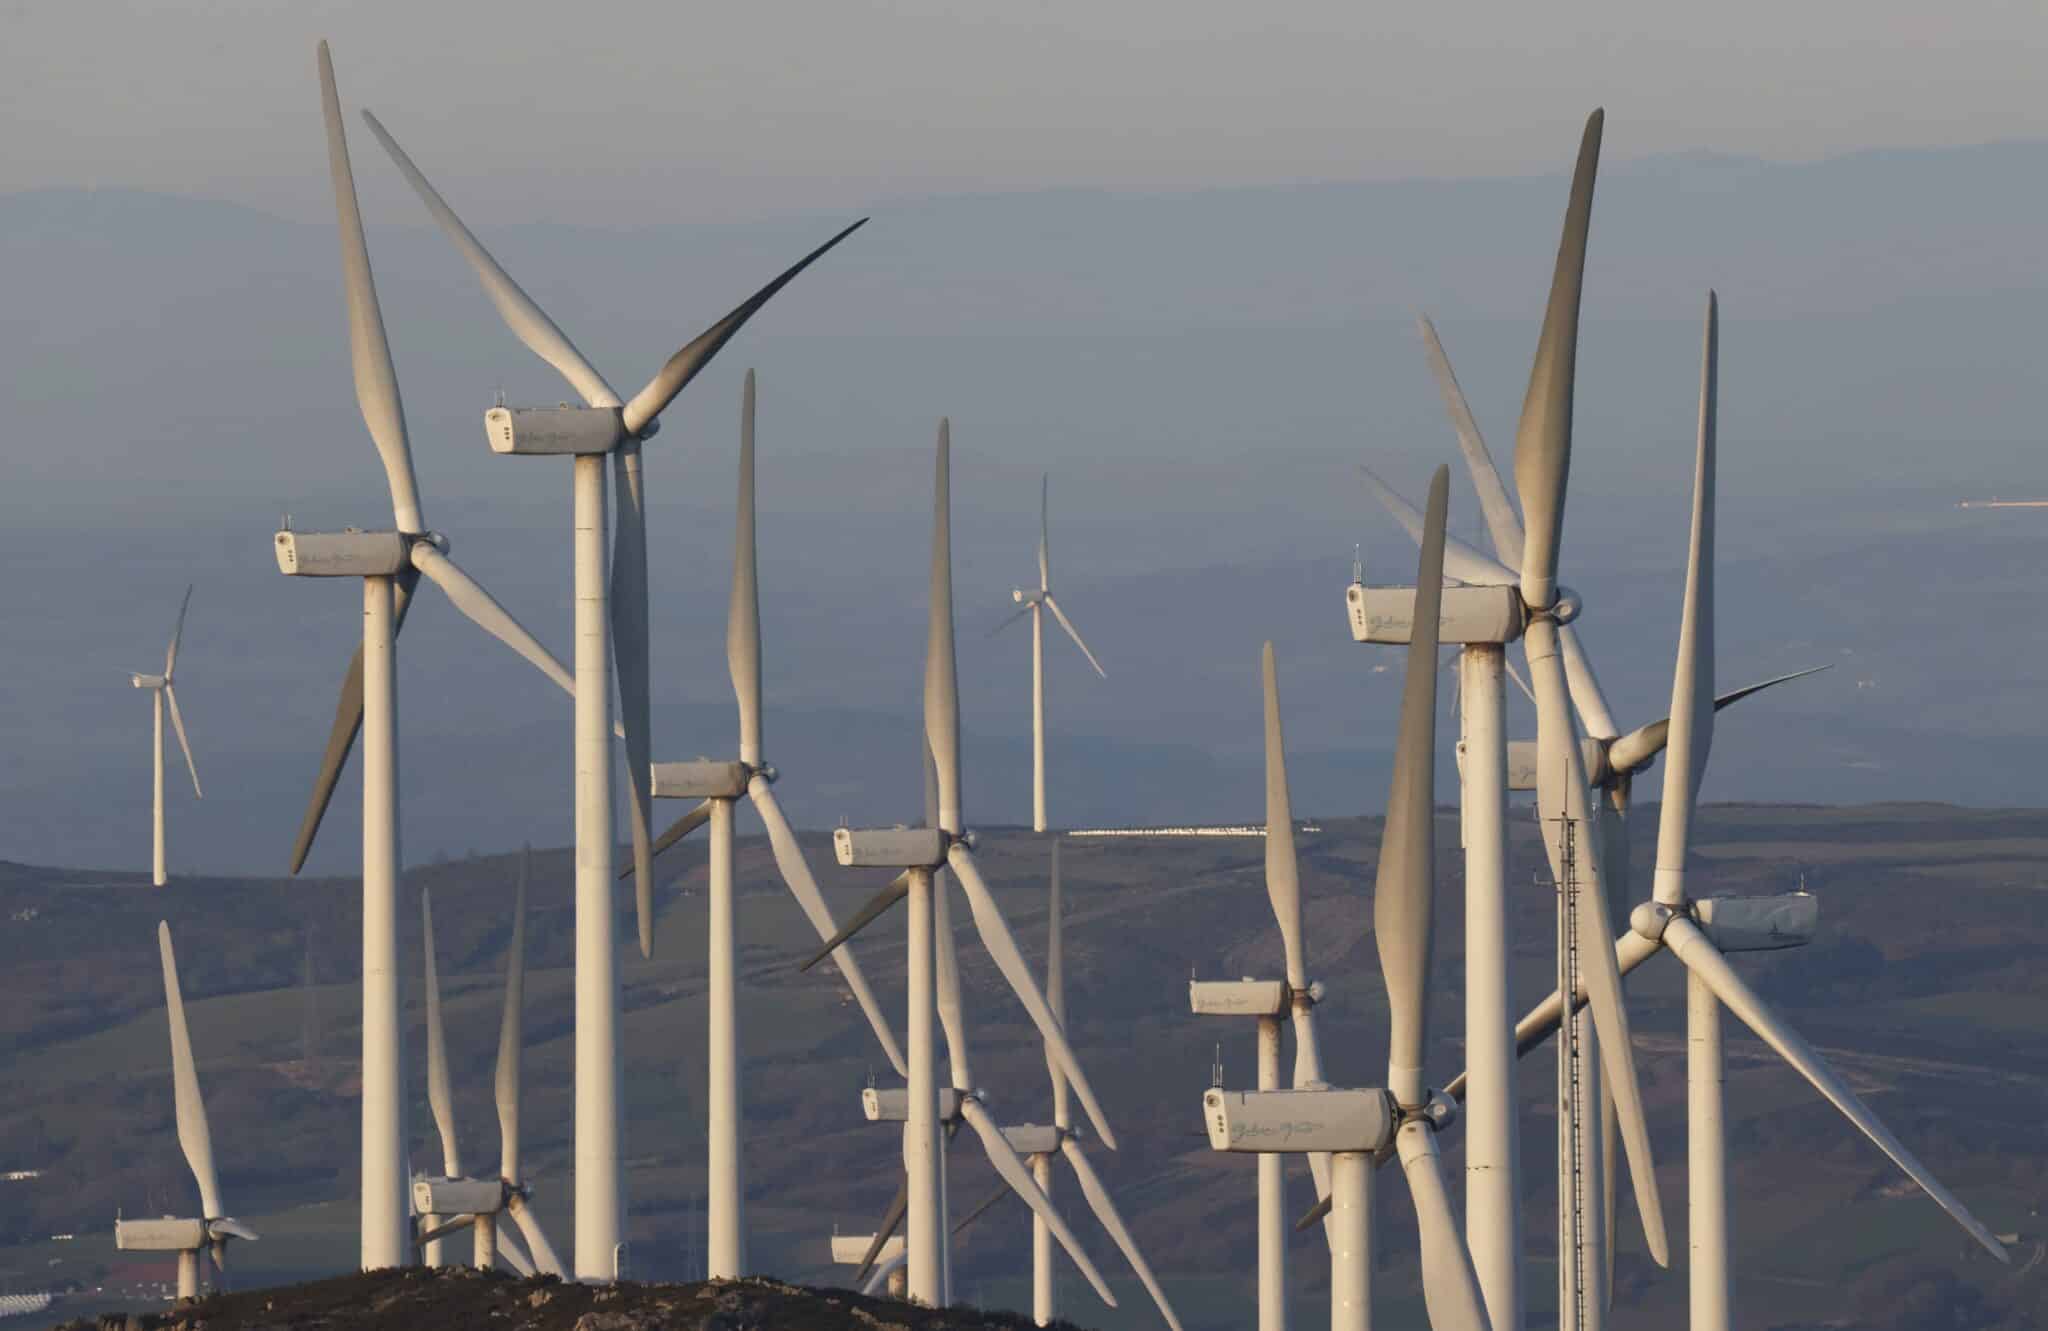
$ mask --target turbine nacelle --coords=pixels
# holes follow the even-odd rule
[[[511,408],[500,406],[489,409],[484,416],[488,446],[496,453],[535,456],[604,455],[631,439],[646,439],[658,432],[659,420],[649,420],[637,434],[627,430],[621,406],[577,406],[564,404],[551,407]]]
[[[1313,1005],[1321,1000],[1325,991],[1320,981],[1316,981],[1299,990],[1291,989],[1284,980],[1263,981],[1246,978],[1238,981],[1190,981],[1191,1012],[1198,1015],[1241,1016],[1276,1018],[1288,1015],[1297,1004]]]
[[[711,799],[736,800],[744,796],[754,775],[758,772],[772,781],[772,774],[766,769],[756,769],[743,762],[700,759],[695,761],[655,763],[650,765],[651,795],[657,798]]]
[[[907,1087],[868,1087],[862,1091],[862,1107],[865,1117],[872,1122],[907,1122],[909,1117],[909,1092]],[[959,1119],[961,1102],[965,1097],[957,1088],[941,1087],[937,1093],[939,1122],[952,1122]]]
[[[1037,606],[1043,604],[1046,599],[1046,593],[1042,590],[1013,589],[1012,593],[1013,601],[1020,604],[1030,606]]]
[[[204,1219],[164,1217],[138,1220],[117,1219],[115,1236],[117,1249],[129,1251],[196,1251],[204,1249],[213,1239],[208,1223]]]
[[[1245,1153],[1376,1153],[1392,1145],[1402,1114],[1390,1093],[1382,1089],[1336,1089],[1322,1088],[1238,1092],[1212,1087],[1202,1096],[1205,1125],[1212,1150]]]
[[[437,532],[412,534],[393,531],[365,531],[351,528],[338,532],[298,532],[288,529],[275,533],[275,553],[280,572],[288,576],[341,577],[393,577],[412,570],[414,545],[425,544],[445,555],[451,547],[447,536]]]
[[[957,843],[972,848],[972,837],[970,833],[950,834],[939,828],[898,826],[884,829],[835,828],[833,835],[835,858],[842,867],[877,867],[936,870],[946,864],[950,846]]]
[[[1677,909],[1651,900],[1640,905],[1630,914],[1630,929],[1651,942],[1661,941],[1674,919],[1689,918],[1721,953],[1782,950],[1807,945],[1817,932],[1819,897],[1804,890],[1767,896],[1719,896],[1690,901]]]
[[[462,1215],[491,1215],[503,1208],[512,1189],[501,1179],[481,1179],[434,1177],[415,1177],[412,1185],[414,1209],[417,1214],[444,1217]]]
[[[1501,644],[1519,639],[1527,623],[1528,613],[1516,588],[1501,586],[1456,586],[1442,588],[1437,639],[1444,644]],[[1347,613],[1353,639],[1361,643],[1408,644],[1414,628],[1415,587],[1376,587],[1353,582],[1346,589]]]
[[[169,682],[165,676],[147,674],[131,673],[131,686],[137,689],[161,689]]]

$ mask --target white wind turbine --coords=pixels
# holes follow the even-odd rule
[[[1505,792],[1538,789],[1538,745],[1517,739],[1502,746],[1504,642],[1468,639],[1459,655],[1461,695],[1460,791],[1468,886],[1468,955],[1501,954],[1498,967],[1473,965],[1467,972],[1467,1012],[1490,1014],[1485,1023],[1474,1021],[1468,1054],[1475,1077],[1485,1068],[1512,1092],[1511,1059],[1501,1022],[1508,1010],[1503,900],[1479,889],[1502,882]],[[1652,765],[1665,746],[1668,717],[1620,734],[1577,634],[1568,626],[1560,632],[1575,709],[1587,732],[1581,746],[1588,777],[1605,804],[1596,826],[1611,887],[1608,903],[1618,910],[1629,900],[1629,809],[1634,778]],[[1511,1177],[1503,1162],[1519,1158],[1511,1098],[1479,1091],[1467,1105],[1468,1216],[1476,1257],[1496,1320],[1505,1324],[1509,1307],[1520,1324],[1519,1214],[1500,1193]],[[1447,569],[1468,587],[1516,589],[1524,529],[1434,327],[1425,316],[1418,321],[1428,360],[1457,436],[1459,448],[1481,505],[1496,560],[1454,539],[1447,539]],[[1587,1222],[1598,1243],[1603,1299],[1611,1296],[1617,1115],[1610,1091],[1600,1095],[1602,1134]],[[1423,515],[1367,468],[1365,475],[1378,501],[1419,542]],[[1829,668],[1823,666],[1776,676],[1715,698],[1716,711],[1768,688]],[[1447,630],[1458,634],[1457,617],[1446,615]],[[1615,915],[1613,928],[1625,928],[1625,918]]]
[[[196,797],[203,796],[173,685],[173,676],[192,587],[188,585],[169,644],[162,675],[130,674],[132,688],[149,690],[152,694],[153,714],[152,766],[153,772],[153,884],[160,887],[167,882],[165,823],[164,720],[167,702],[180,748],[190,773]]]
[[[951,567],[949,458],[950,426],[942,419],[939,428],[924,700],[925,730],[936,768],[938,827],[870,830],[835,829],[835,853],[842,866],[886,866],[909,870],[862,911],[863,924],[897,899],[908,898],[909,1060],[905,1150],[909,1296],[935,1306],[944,1292],[945,1245],[939,1139],[939,1091],[932,1020],[935,1006],[935,871],[950,867],[966,897],[981,943],[1031,1016],[1105,1146],[1115,1150],[1114,1135],[1058,1021],[1040,990],[973,856],[964,820]],[[992,1156],[1013,1155],[1004,1142],[1002,1152],[970,1115]],[[1030,1199],[1037,1187],[1020,1167],[1018,1190]]]
[[[1692,824],[1713,730],[1713,591],[1718,313],[1710,294],[1703,353],[1701,410],[1686,588],[1674,677],[1653,898],[1636,907],[1612,954],[1623,974],[1662,950],[1669,950],[1688,970],[1688,1125],[1691,1331],[1726,1331],[1730,1324],[1730,1286],[1720,1010],[1724,1005],[1810,1083],[2000,1262],[2010,1261],[2002,1245],[1896,1138],[1806,1041],[1768,1006],[1726,961],[1725,952],[1756,949],[1755,927],[1787,899],[1695,898],[1688,890],[1685,871]],[[1532,1048],[1558,1027],[1561,1003],[1555,991],[1517,1026],[1518,1043]]]
[[[330,736],[293,852],[292,873],[301,870],[359,729],[363,736],[363,888],[364,899],[361,1250],[362,1269],[402,1266],[408,1259],[396,904],[400,857],[398,809],[396,639],[421,574],[440,586],[459,610],[573,694],[568,673],[490,594],[449,559],[447,538],[425,527],[396,376],[384,330],[355,193],[328,47],[320,43],[318,57],[330,170],[339,220],[353,371],[360,408],[384,466],[393,504],[395,531],[277,532],[274,547],[280,570],[290,576],[361,577],[364,591],[363,638],[345,677]]]
[[[1258,1018],[1258,1089],[1281,1090],[1281,1022],[1291,1015],[1296,1037],[1296,1058],[1291,1086],[1298,1090],[1322,1086],[1323,1078],[1313,1010],[1325,995],[1324,985],[1307,979],[1298,863],[1286,770],[1275,657],[1270,641],[1262,648],[1266,797],[1265,882],[1282,939],[1286,980],[1191,981],[1190,1002],[1195,1013]],[[1285,1331],[1287,1320],[1284,1155],[1276,1151],[1258,1154],[1258,1331]],[[1327,1151],[1308,1154],[1318,1198],[1329,1196],[1331,1160]]]
[[[444,1266],[442,1246],[445,1235],[473,1227],[473,1261],[477,1269],[492,1270],[500,1258],[524,1275],[565,1275],[559,1259],[529,1204],[530,1189],[522,1180],[520,1158],[520,1104],[522,1088],[524,943],[527,890],[531,857],[529,848],[523,851],[514,903],[512,931],[505,962],[504,996],[494,1088],[501,1138],[500,1169],[496,1178],[466,1177],[461,1164],[440,999],[430,895],[422,890],[423,944],[426,962],[428,1097],[442,1147],[444,1174],[413,1179],[414,1206],[420,1218],[418,1240],[426,1266]],[[524,1235],[532,1256],[525,1255],[496,1222],[499,1214],[509,1214]]]
[[[1013,589],[1013,600],[1023,607],[996,627],[995,633],[1030,615],[1032,627],[1033,789],[1033,831],[1047,831],[1045,764],[1045,722],[1043,616],[1048,609],[1100,677],[1106,678],[1106,672],[1054,598],[1049,585],[1049,543],[1047,509],[1048,478],[1041,477],[1041,537],[1038,549],[1039,584],[1037,590]]]
[[[1523,639],[1538,713],[1538,805],[1548,858],[1561,880],[1566,823],[1585,824],[1589,786],[1571,707],[1605,710],[1571,624],[1581,608],[1577,595],[1555,581],[1570,447],[1577,330],[1604,112],[1596,110],[1587,121],[1575,166],[1550,294],[1517,433],[1516,469],[1526,520],[1517,575],[1459,543],[1447,543],[1443,570],[1466,587],[1427,589],[1445,618],[1433,631],[1467,649],[1462,680],[1464,833],[1467,877],[1467,1035],[1474,1082],[1467,1148],[1468,1227],[1489,1310],[1503,1331],[1521,1327],[1523,1307],[1517,1180],[1519,1168],[1509,1019],[1505,922],[1506,756],[1502,695],[1506,642]],[[1604,1081],[1613,1093],[1651,1257],[1667,1264],[1668,1246],[1617,972],[1603,949],[1593,949],[1590,981],[1600,1057],[1586,1069],[1589,1095]],[[1354,586],[1350,592],[1353,635],[1361,641],[1401,641],[1420,611],[1422,589],[1391,591]],[[1596,843],[1577,873],[1580,936],[1595,936],[1610,918]],[[1490,500],[1482,503],[1491,521],[1500,508]]]
[[[1470,1252],[1460,1231],[1443,1172],[1437,1136],[1453,1121],[1454,1105],[1443,1093],[1430,1090],[1424,1078],[1434,894],[1433,812],[1436,670],[1448,473],[1440,467],[1430,487],[1395,754],[1374,890],[1374,925],[1391,1014],[1387,1088],[1233,1092],[1214,1087],[1204,1095],[1204,1117],[1213,1150],[1258,1152],[1331,1151],[1332,1326],[1337,1331],[1363,1331],[1370,1326],[1373,1179],[1376,1157],[1399,1158],[1416,1212],[1425,1301],[1433,1331],[1486,1331],[1491,1326]]]
[[[559,328],[482,246],[378,121],[366,111],[365,119],[445,233],[474,270],[500,316],[518,340],[561,374],[588,404],[583,408],[491,409],[484,418],[490,447],[500,453],[573,457],[573,495],[576,679],[592,686],[575,689],[576,960],[575,1271],[579,1280],[615,1279],[623,1250],[622,1131],[620,1102],[616,964],[611,898],[613,838],[610,671],[617,662],[626,742],[640,943],[643,956],[651,954],[653,920],[648,806],[650,765],[646,551],[639,445],[658,429],[659,415],[761,306],[793,278],[865,222],[857,221],[812,251],[676,352],[633,398],[623,401]],[[607,595],[605,458],[613,461],[619,521]]]
[[[217,1271],[225,1278],[227,1244],[232,1238],[255,1240],[259,1236],[223,1211],[203,1097],[199,1086],[168,922],[160,922],[158,935],[168,1017],[179,1144],[200,1192],[202,1216],[191,1219],[170,1218],[135,1220],[117,1219],[115,1233],[118,1250],[173,1251],[178,1254],[178,1297],[183,1300],[198,1297],[201,1251],[210,1252]]]
[[[733,857],[734,809],[741,798],[751,799],[762,820],[779,873],[820,938],[831,939],[838,929],[794,832],[770,788],[779,775],[763,758],[761,651],[754,483],[755,375],[748,370],[743,391],[738,507],[727,637],[728,665],[739,708],[739,760],[653,764],[651,786],[655,796],[701,801],[655,848],[657,854],[703,821],[709,823],[708,961],[707,1224],[707,1278],[732,1279],[747,1273],[741,1139],[741,1099]],[[833,954],[843,978],[867,1018],[885,1055],[901,1076],[908,1070],[901,1051],[851,949],[840,947]]]

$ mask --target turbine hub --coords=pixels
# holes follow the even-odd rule
[[[1583,603],[1576,591],[1560,584],[1556,589],[1555,599],[1547,612],[1554,621],[1561,626],[1569,623],[1576,619],[1582,611]]]
[[[1630,915],[1630,926],[1635,933],[1650,941],[1661,941],[1668,926],[1678,913],[1670,907],[1655,901],[1646,901],[1635,908]]]

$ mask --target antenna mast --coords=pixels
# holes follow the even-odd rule
[[[1576,863],[1577,819],[1560,816],[1560,875],[1555,885],[1558,902],[1558,943],[1557,982],[1562,1004],[1558,1046],[1559,1254],[1559,1331],[1582,1331],[1586,1326],[1587,1287],[1585,1214],[1588,1201],[1585,1190],[1583,1052],[1579,1014],[1573,1012],[1581,976],[1577,911],[1579,886]]]

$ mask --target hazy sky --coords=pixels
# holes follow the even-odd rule
[[[304,217],[323,211],[311,48],[319,36],[333,41],[345,103],[376,108],[463,200],[501,220],[603,221],[625,207],[667,221],[846,206],[909,193],[1080,185],[1147,188],[1555,170],[1561,134],[1596,102],[1610,107],[1609,160],[1692,148],[1797,159],[1876,145],[1936,145],[2048,136],[2039,72],[2048,53],[2048,15],[2036,0],[1930,5],[1921,0],[1734,0],[1684,7],[1611,0],[1384,5],[1324,0],[1261,6],[1236,0],[1051,0],[1002,6],[918,0],[751,0],[747,3],[395,4],[329,0],[9,0],[0,66],[0,192],[55,185],[125,185],[238,200]]]

